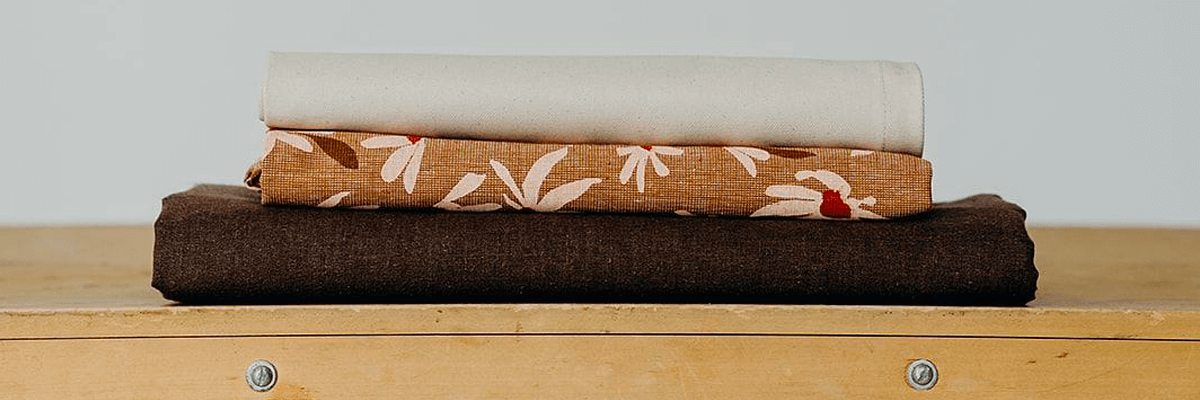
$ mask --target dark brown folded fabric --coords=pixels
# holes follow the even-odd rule
[[[1034,298],[1037,276],[1033,262],[1034,246],[1025,229],[1023,209],[989,194],[937,205],[930,212],[903,219],[861,222],[631,215],[369,211],[261,206],[259,194],[243,187],[206,185],[166,197],[156,227],[153,284],[166,298],[187,303],[450,302],[683,302],[978,305],[1023,305]]]

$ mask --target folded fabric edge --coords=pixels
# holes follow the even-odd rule
[[[261,160],[257,160],[246,171],[243,178],[243,182],[247,187],[261,189],[261,177],[263,172],[262,169]]]
[[[641,146],[613,147],[618,145],[582,144],[558,144],[519,142],[504,140],[455,139],[431,137],[425,138],[413,135],[408,136],[356,131],[305,131],[285,129],[268,130],[268,149],[267,154],[271,154],[271,149],[278,149],[281,143],[286,143],[290,151],[284,152],[291,157],[307,156],[306,153],[313,154],[316,147],[320,147],[323,152],[339,162],[343,168],[357,169],[361,161],[367,159],[362,155],[364,149],[358,149],[358,154],[345,143],[356,143],[364,137],[371,137],[362,141],[361,146],[369,150],[380,146],[403,147],[409,144],[415,145],[417,155],[412,159],[419,160],[420,154],[425,153],[425,143],[455,143],[455,146],[501,146],[493,148],[491,157],[496,157],[496,154],[509,154],[524,153],[525,151],[517,152],[515,147],[503,147],[507,146],[538,146],[563,147],[552,153],[565,152],[567,148],[574,146],[604,146],[611,149],[617,149],[617,154],[625,157],[631,152],[644,152],[656,163],[655,168],[659,176],[665,176],[669,171],[661,164],[653,153],[659,152],[660,147],[667,155],[674,156],[681,154],[687,149],[696,149],[687,152],[697,151],[703,153],[714,152],[727,156],[731,155],[743,164],[751,178],[756,176],[760,179],[773,179],[764,178],[760,175],[755,175],[757,160],[764,161],[769,157],[773,160],[798,159],[817,156],[812,164],[787,172],[783,175],[778,175],[783,171],[772,171],[770,177],[780,177],[786,175],[786,182],[779,180],[780,188],[792,188],[795,183],[792,178],[794,172],[795,180],[805,180],[805,176],[813,178],[832,189],[837,189],[843,201],[847,203],[852,216],[856,215],[859,199],[865,204],[874,206],[875,197],[869,196],[870,191],[855,198],[848,197],[852,184],[855,189],[862,181],[856,183],[852,179],[848,185],[841,175],[849,173],[846,177],[854,175],[861,177],[869,175],[877,177],[865,182],[887,182],[893,180],[900,182],[910,182],[896,186],[896,184],[879,186],[891,193],[898,191],[904,193],[902,198],[890,197],[895,200],[885,203],[884,211],[878,217],[867,211],[857,212],[867,218],[890,218],[901,217],[926,211],[931,204],[928,182],[932,175],[932,171],[928,161],[905,153],[845,148],[818,147],[814,146],[803,147],[795,146],[755,147],[723,146],[683,146],[674,147],[664,146]],[[361,189],[371,190],[372,185],[364,183],[361,188],[357,182],[367,182],[363,176],[358,176],[351,180],[341,181],[336,178],[324,178],[323,189],[338,187],[331,192],[323,194],[326,190],[309,191],[307,185],[305,190],[298,192],[296,188],[274,184],[269,182],[301,182],[295,174],[306,173],[310,165],[321,165],[320,163],[313,164],[309,161],[296,162],[294,158],[288,158],[287,162],[292,163],[290,169],[292,175],[279,175],[281,161],[274,161],[265,165],[271,168],[269,173],[264,168],[264,160],[260,159],[247,169],[243,182],[250,188],[270,189],[265,193],[271,195],[264,197],[263,204],[326,206],[379,208],[381,206],[387,208],[423,208],[435,206],[432,202],[437,199],[423,199],[418,202],[428,200],[427,204],[414,205],[406,204],[382,204],[380,198],[373,197],[367,200],[351,198],[349,204],[341,199]],[[620,213],[634,213],[645,212],[653,214],[675,213],[681,215],[692,215],[688,211],[698,211],[687,208],[682,204],[678,208],[662,209],[639,209],[621,208],[628,206],[623,204],[609,205],[603,205],[598,208],[578,210],[573,211],[600,212],[614,211]],[[886,157],[875,161],[862,161],[854,162],[852,167],[848,164],[834,164],[843,166],[831,168],[827,156],[836,159],[859,159],[860,155],[869,160],[876,160],[871,157]],[[400,170],[411,172],[413,176],[405,175],[405,189],[412,196],[412,189],[419,166],[415,167],[405,167]],[[710,191],[696,191],[698,187],[703,187],[704,183],[700,183],[695,186],[681,189],[692,191],[688,196],[702,197],[714,193]],[[633,171],[629,167],[637,158],[630,156],[622,161],[626,163],[625,170],[621,171],[621,183],[625,185],[627,177],[625,173]],[[442,165],[452,164],[463,159],[459,152],[442,161]],[[702,206],[695,215],[722,215],[725,211],[714,213]],[[742,179],[750,179],[731,170],[719,169],[740,176],[731,182],[742,182]],[[751,209],[742,213],[737,211],[732,215],[747,216],[759,216],[750,214]],[[637,192],[642,193],[641,173],[639,170]],[[396,154],[403,154],[403,149],[394,152],[387,162],[391,163]],[[478,170],[472,170],[466,175],[483,178],[477,174]],[[708,165],[705,163],[697,164],[689,163],[690,168],[700,165]],[[349,139],[347,135],[358,135],[358,139]],[[320,199],[307,199],[317,195],[321,195]],[[580,149],[593,149],[593,147],[576,147]],[[914,181],[907,181],[906,176],[911,176]],[[263,179],[268,179],[268,185],[264,186]],[[385,163],[382,167],[386,170],[389,164]],[[382,159],[375,159],[375,163],[382,162]],[[391,182],[386,176],[383,182]],[[765,211],[763,215],[775,215]],[[831,171],[821,171],[826,167]],[[390,138],[406,138],[407,140],[395,139]],[[735,168],[724,165],[722,168]],[[615,177],[616,170],[606,172],[612,172]],[[402,144],[393,144],[397,140]],[[496,153],[495,149],[499,149],[501,153]],[[413,183],[407,180],[413,177]],[[902,207],[900,210],[890,207]],[[837,161],[836,163],[849,162],[847,161]],[[413,165],[420,162],[414,160]],[[898,159],[904,162],[894,162]],[[705,168],[710,171],[715,171],[710,168]],[[886,193],[883,198],[889,198]],[[518,172],[517,179],[521,179]],[[565,208],[563,211],[572,211]],[[880,195],[875,191],[875,196]],[[761,171],[761,165],[757,169]],[[672,165],[671,169],[677,168]],[[399,172],[394,171],[396,176]],[[875,156],[870,155],[876,152]],[[822,164],[826,165],[823,169]]]
[[[994,195],[976,195],[951,202],[938,203],[935,226],[975,226],[967,230],[977,233],[968,241],[980,244],[1003,238],[1011,254],[1002,268],[1013,275],[993,282],[976,282],[981,289],[1003,284],[1007,289],[972,295],[948,292],[931,297],[900,297],[888,295],[741,296],[647,295],[605,295],[599,292],[576,295],[565,293],[542,296],[531,293],[519,295],[495,295],[463,293],[455,296],[435,295],[337,296],[274,292],[254,295],[249,292],[221,294],[209,283],[187,280],[180,282],[178,274],[209,263],[173,258],[158,259],[158,255],[178,252],[160,253],[181,240],[176,230],[194,224],[234,227],[250,215],[258,215],[257,193],[243,187],[224,185],[199,185],[186,191],[173,194],[164,199],[164,213],[155,224],[167,246],[156,251],[156,266],[176,265],[169,270],[156,271],[155,286],[168,298],[175,301],[218,304],[257,303],[265,304],[334,302],[339,303],[399,302],[404,303],[490,302],[597,302],[693,303],[703,302],[770,304],[911,304],[1020,306],[1034,299],[1038,272],[1033,265],[1033,243],[1022,225],[1010,221],[1024,221],[1020,207]],[[556,215],[492,215],[489,225],[499,221],[558,221],[572,225],[575,221],[610,221],[617,226],[641,226],[656,220],[654,216],[562,214]],[[288,207],[269,207],[263,209],[264,216],[306,226],[327,226],[313,218],[346,218],[366,222],[375,218],[351,218],[352,211]],[[414,213],[393,211],[381,223],[391,227],[397,218],[431,221],[447,218],[464,222],[467,217],[435,212]],[[819,231],[835,227],[818,221],[775,221],[770,226],[785,226],[810,226]],[[993,266],[986,264],[959,263],[963,273],[988,275]],[[671,219],[673,224],[696,226],[727,223],[704,219]],[[885,224],[869,224],[876,227],[851,228],[838,224],[860,234],[885,228]],[[894,220],[902,224],[927,224],[925,218],[917,217]],[[228,266],[209,265],[213,272],[240,274]],[[219,206],[214,209],[179,206],[207,202]],[[987,221],[1006,221],[1000,229],[992,229]],[[929,273],[952,274],[957,272],[935,268]],[[914,245],[927,246],[921,239],[909,239]],[[735,226],[750,226],[736,221],[729,221]],[[196,264],[186,268],[180,262]],[[238,258],[236,262],[254,262]],[[976,216],[963,219],[968,214]]]
[[[435,136],[457,137],[470,127],[485,124],[495,138],[558,137],[565,131],[594,130],[607,138],[594,143],[685,145],[717,144],[747,146],[779,145],[798,146],[796,134],[827,142],[823,146],[853,142],[866,149],[887,141],[891,146],[873,149],[920,155],[923,149],[923,86],[916,63],[881,60],[838,60],[772,57],[736,57],[703,55],[555,56],[311,53],[271,52],[259,111],[267,126],[279,128],[356,130],[387,133],[410,124],[428,124],[439,131]],[[604,103],[639,103],[675,112],[653,113],[648,118],[626,118],[631,110]],[[754,138],[749,141],[702,143],[739,128]],[[884,85],[892,89],[892,100],[906,96],[898,107],[883,106],[878,91]],[[465,91],[437,90],[442,81],[470,83]],[[594,103],[590,89],[599,85],[615,92]],[[613,136],[632,138],[675,137],[679,142],[649,140],[609,141]],[[399,121],[393,110],[423,110],[406,115],[411,121]],[[659,93],[665,88],[675,96],[644,96],[642,92]],[[691,74],[706,77],[709,84],[696,84]],[[696,117],[713,108],[730,110]],[[679,129],[690,124],[712,129]],[[775,132],[782,126],[797,132]],[[870,110],[871,118],[863,118],[863,110]],[[501,94],[480,97],[479,92]],[[914,111],[922,115],[901,116]],[[718,96],[732,90],[733,96]],[[754,96],[740,96],[750,90]],[[880,129],[892,124],[896,129]]]
[[[923,76],[918,65],[914,63],[880,62],[881,71],[880,76],[883,92],[885,112],[885,130],[880,147],[892,152],[903,153],[920,157],[923,155],[925,136],[925,101]],[[893,148],[896,143],[905,144],[900,148]]]

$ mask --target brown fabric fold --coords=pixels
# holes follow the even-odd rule
[[[156,229],[153,284],[166,298],[187,303],[439,302],[687,302],[984,305],[1021,305],[1033,299],[1038,274],[1033,264],[1033,244],[1025,230],[1023,210],[990,194],[937,205],[921,215],[884,222],[842,222],[765,218],[686,218],[643,215],[527,213],[463,213],[432,211],[367,211],[261,206],[259,194],[244,187],[200,186],[165,198]]]
[[[451,139],[367,133],[270,130],[267,134],[267,152],[248,174],[246,183],[262,188],[264,204],[362,208],[433,208],[462,211],[514,210],[738,216],[783,216],[819,219],[874,219],[904,217],[930,209],[931,165],[925,160],[908,154],[833,148],[759,148],[728,146],[650,146],[591,144],[553,144]]]

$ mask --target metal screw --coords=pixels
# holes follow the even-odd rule
[[[907,370],[906,377],[908,383],[913,389],[923,391],[932,389],[936,384],[938,379],[938,375],[936,367],[931,361],[924,359],[919,359],[909,364]]]
[[[264,360],[256,360],[250,364],[246,372],[246,381],[253,391],[263,392],[268,391],[276,384],[277,378],[277,374],[275,366],[269,362]]]

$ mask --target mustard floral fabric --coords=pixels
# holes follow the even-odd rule
[[[261,188],[263,204],[371,209],[386,208],[417,208],[483,212],[502,211],[638,213],[751,217],[786,217],[845,220],[897,218],[922,212],[931,208],[931,166],[925,159],[900,153],[832,148],[782,148],[584,144],[556,144],[454,139],[352,132],[269,130],[266,136],[266,152],[247,174],[248,185]]]

